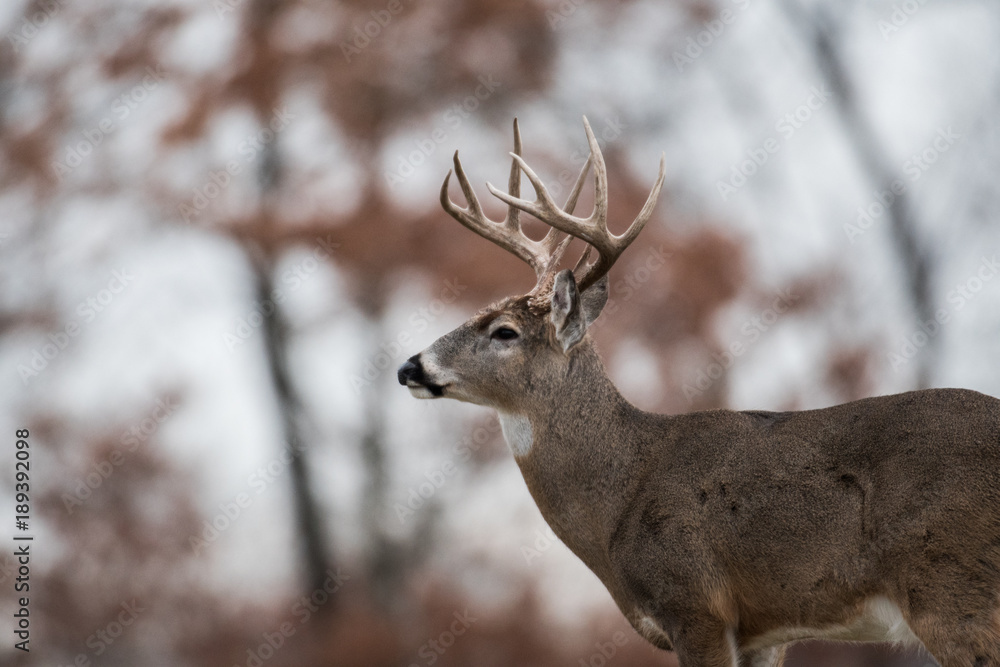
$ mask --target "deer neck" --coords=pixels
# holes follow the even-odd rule
[[[566,376],[543,401],[539,401],[525,412],[517,414],[499,412],[505,438],[514,454],[530,492],[546,520],[558,536],[597,572],[612,532],[617,524],[635,477],[633,464],[638,446],[627,435],[638,420],[646,416],[622,397],[606,373],[602,363],[589,341],[584,341],[574,355]]]

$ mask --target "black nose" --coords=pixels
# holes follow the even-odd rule
[[[400,385],[407,385],[408,381],[421,382],[423,375],[423,371],[419,363],[419,355],[415,355],[401,365],[397,372],[397,378]]]

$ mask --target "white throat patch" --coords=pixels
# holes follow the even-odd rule
[[[525,456],[531,451],[533,443],[533,431],[530,421],[526,416],[502,412],[498,412],[499,419],[505,440],[515,457]]]

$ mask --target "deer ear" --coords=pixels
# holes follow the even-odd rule
[[[554,281],[551,302],[551,320],[555,327],[556,337],[562,346],[564,353],[568,351],[583,339],[588,324],[574,276],[571,270],[567,269],[558,273]]]
[[[609,280],[607,274],[584,291],[581,295],[581,302],[586,322],[588,328],[598,317],[607,303],[609,292]]]

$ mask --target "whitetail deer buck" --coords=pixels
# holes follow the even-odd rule
[[[509,192],[490,191],[509,206],[504,221],[487,219],[455,153],[454,166],[469,208],[459,208],[449,199],[447,177],[440,193],[445,210],[471,230],[520,257],[534,268],[539,281],[529,293],[492,304],[401,366],[397,378],[418,398],[449,397],[497,409],[505,436],[537,505],[556,534],[598,575],[634,628],[654,645],[677,652],[681,667],[778,667],[788,643],[809,638],[922,644],[944,667],[1000,666],[1000,400],[967,390],[929,390],[867,399],[825,409],[798,412],[712,411],[680,415],[651,414],[633,407],[613,386],[586,331],[608,299],[607,271],[650,219],[664,176],[664,162],[644,208],[622,237],[607,231],[607,175],[599,145],[584,119],[591,154],[563,210],[556,206],[538,177],[522,159],[517,123]],[[587,219],[571,214],[591,164],[597,180],[594,211]],[[573,236],[590,244],[575,270],[557,270],[559,260]],[[533,215],[553,228],[542,241],[532,240],[521,232],[519,211]],[[535,187],[536,202],[518,198],[521,170]],[[593,263],[586,262],[591,246],[599,255]]]

